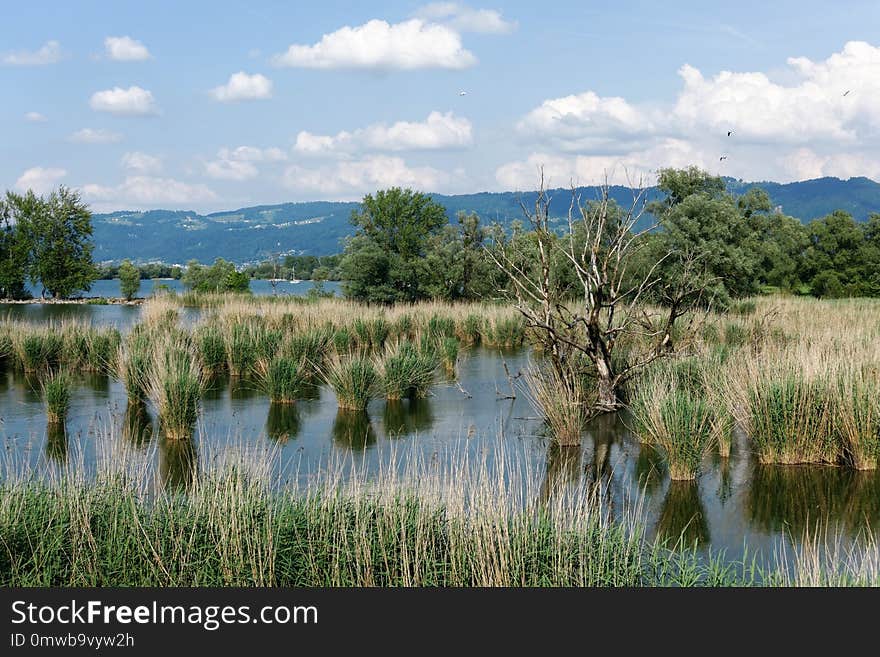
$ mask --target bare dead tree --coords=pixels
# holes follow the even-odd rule
[[[607,179],[596,201],[585,205],[572,186],[567,225],[561,235],[554,231],[550,215],[550,197],[545,188],[542,170],[539,189],[533,209],[520,204],[533,234],[537,262],[529,262],[517,248],[515,240],[502,242],[488,252],[495,263],[508,277],[515,303],[535,341],[563,382],[578,376],[575,360],[586,358],[594,371],[596,383],[595,395],[588,400],[591,414],[617,410],[621,405],[619,391],[638,371],[669,352],[676,323],[702,298],[706,285],[705,277],[679,276],[677,287],[663,288],[669,302],[666,306],[650,306],[651,296],[660,283],[659,268],[667,259],[681,256],[672,252],[651,256],[639,272],[633,271],[635,258],[646,245],[642,237],[657,226],[652,222],[641,228],[645,207],[644,190],[636,186],[630,207],[621,209],[610,197]],[[554,278],[554,255],[559,256],[575,273],[579,286],[575,294],[562,291]],[[612,358],[623,342],[628,351],[626,360]],[[687,267],[696,268],[696,261],[685,259]]]

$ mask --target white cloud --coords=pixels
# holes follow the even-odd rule
[[[224,180],[241,181],[252,179],[258,176],[259,172],[255,165],[250,162],[245,161],[227,160],[221,159],[206,163],[205,168],[205,174],[212,178]]]
[[[299,153],[313,155],[348,153],[363,151],[393,151],[428,150],[465,148],[472,144],[472,125],[466,118],[456,117],[452,112],[442,113],[433,110],[424,122],[397,122],[389,126],[381,123],[372,125],[352,132],[342,131],[333,136],[327,135],[316,135],[303,130],[298,134],[294,148]]]
[[[232,102],[246,100],[268,99],[272,97],[273,84],[271,80],[260,74],[250,75],[244,72],[238,72],[230,76],[226,84],[213,88],[210,93],[219,102]]]
[[[424,6],[416,12],[415,16],[434,22],[442,22],[460,32],[470,32],[492,34],[504,34],[509,33],[516,29],[517,25],[516,21],[509,21],[504,19],[498,10],[476,9],[454,2],[435,2]]]
[[[555,142],[561,150],[583,150],[628,141],[656,131],[654,120],[647,112],[635,107],[621,97],[601,97],[591,90],[583,93],[547,100],[527,114],[517,125],[519,132],[530,137],[545,138]]]
[[[240,161],[255,162],[275,162],[287,160],[287,155],[280,148],[272,147],[263,149],[251,146],[240,146],[233,149],[225,148],[221,148],[218,152],[218,158]]]
[[[146,46],[139,41],[135,40],[128,36],[114,37],[106,37],[104,41],[106,55],[111,59],[117,61],[142,61],[150,59],[151,55]]]
[[[51,64],[59,62],[63,56],[60,45],[58,41],[50,40],[37,51],[18,51],[6,53],[0,57],[0,61],[5,65],[12,66],[39,66]]]
[[[29,122],[45,122],[49,119],[42,114],[34,111],[31,111],[24,114],[24,119]]]
[[[90,100],[90,105],[93,110],[105,112],[122,116],[146,116],[158,113],[158,108],[151,92],[135,85],[126,89],[119,87],[94,93]]]
[[[360,26],[352,27],[346,26],[323,36],[321,40],[313,45],[291,45],[286,52],[275,56],[272,61],[279,66],[331,69],[339,68],[399,70],[411,70],[429,68],[462,69],[476,64],[476,57],[463,47],[460,36],[456,31],[446,26],[426,22],[420,19],[412,19],[400,23],[390,24],[381,20],[372,20]]]
[[[595,178],[597,170],[613,163],[641,163],[647,171],[660,166],[678,166],[682,153],[697,159],[713,173],[755,180],[768,179],[784,181],[830,175],[841,177],[880,176],[880,106],[880,48],[864,42],[847,42],[841,51],[817,62],[803,57],[788,58],[789,72],[780,78],[759,71],[743,72],[724,71],[709,77],[687,64],[678,69],[683,83],[674,102],[666,106],[632,104],[623,98],[599,96],[592,91],[546,100],[518,121],[518,132],[535,153],[527,159],[502,165],[495,174],[500,184],[522,185],[531,179],[534,186],[537,153],[547,157],[562,177]]]
[[[83,128],[71,134],[68,138],[68,140],[75,143],[100,144],[116,143],[122,140],[122,134],[102,129]]]
[[[373,156],[358,160],[346,160],[315,168],[306,168],[296,165],[287,168],[282,179],[283,183],[288,189],[301,192],[316,193],[337,198],[360,198],[364,193],[392,186],[409,187],[420,190],[437,191],[453,183],[456,177],[431,167],[409,167],[401,157],[381,156]]]
[[[148,175],[160,173],[163,167],[161,158],[137,151],[125,153],[122,157],[121,164],[125,169],[139,174]]]
[[[205,174],[212,178],[224,180],[241,181],[256,178],[260,173],[254,162],[269,163],[280,162],[286,160],[287,156],[281,149],[273,147],[264,149],[250,146],[240,146],[233,149],[222,147],[218,152],[216,160],[210,161],[205,164]]]
[[[656,171],[663,167],[684,167],[690,165],[710,167],[711,159],[684,140],[665,139],[648,148],[619,155],[562,155],[550,153],[533,153],[524,160],[506,163],[496,170],[496,180],[503,189],[512,190],[535,189],[538,183],[541,169],[543,169],[546,187],[559,187],[595,185],[604,183],[639,186],[653,185],[656,181]]]
[[[217,200],[217,195],[209,188],[200,184],[193,185],[173,179],[140,175],[127,176],[121,184],[114,186],[105,186],[97,184],[87,184],[82,187],[83,197],[99,210],[139,209],[163,206],[178,206]]]
[[[67,175],[66,169],[56,168],[33,167],[26,170],[17,180],[14,187],[21,192],[25,192],[31,190],[40,195],[50,192],[62,178]]]

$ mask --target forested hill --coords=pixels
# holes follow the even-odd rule
[[[141,262],[156,260],[172,263],[183,263],[191,259],[209,262],[219,257],[239,263],[261,260],[275,252],[323,255],[339,252],[342,238],[354,232],[348,217],[359,204],[350,202],[305,202],[253,207],[204,215],[183,211],[156,210],[145,212],[122,211],[94,216],[95,260],[102,261],[130,258]],[[822,178],[814,180],[785,184],[771,182],[749,183],[732,179],[727,180],[729,190],[739,195],[753,186],[760,186],[768,192],[774,205],[781,206],[784,212],[805,222],[839,209],[847,210],[859,221],[864,221],[871,212],[880,211],[880,184],[866,178]],[[434,194],[434,198],[446,207],[452,221],[459,211],[477,212],[485,223],[498,222],[506,224],[523,217],[520,202],[530,208],[534,207],[536,192],[504,192],[446,196]],[[569,189],[551,190],[551,215],[566,217],[571,199]],[[611,194],[620,204],[630,206],[634,193],[626,187],[612,187]],[[586,187],[578,190],[583,201],[598,198],[599,188]],[[650,200],[658,196],[657,189],[648,189],[645,196]]]

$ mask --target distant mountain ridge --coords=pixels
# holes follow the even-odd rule
[[[360,205],[355,202],[318,201],[256,206],[204,215],[192,212],[167,210],[125,211],[94,215],[95,261],[117,261],[127,258],[140,262],[155,261],[183,263],[191,259],[209,262],[219,257],[239,263],[264,260],[276,252],[321,255],[340,252],[344,238],[355,232],[349,220],[352,211]],[[749,182],[727,178],[728,190],[739,195],[755,186],[765,188],[775,206],[782,206],[782,211],[805,222],[839,209],[848,210],[858,221],[864,221],[871,212],[880,212],[880,183],[861,177],[844,180],[828,177],[793,183]],[[431,194],[434,199],[445,206],[452,222],[459,211],[477,212],[486,224],[497,221],[505,225],[524,216],[519,202],[533,208],[537,192],[532,191],[449,195]],[[571,199],[568,189],[551,190],[551,214],[556,217],[566,217]],[[630,205],[633,197],[632,189],[616,186],[610,189],[611,196],[621,204]],[[577,189],[583,200],[598,198],[600,189],[594,186]],[[648,201],[661,195],[655,187],[644,191]]]

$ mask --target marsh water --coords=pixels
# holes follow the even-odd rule
[[[339,411],[331,389],[316,388],[310,398],[291,405],[271,405],[249,380],[227,378],[214,381],[203,398],[201,416],[193,441],[169,442],[160,435],[151,411],[135,412],[128,407],[123,386],[106,376],[84,376],[77,381],[70,414],[63,431],[48,429],[38,383],[15,371],[0,372],[0,445],[14,466],[39,472],[82,463],[86,469],[118,441],[130,456],[156,472],[157,487],[183,491],[204,466],[205,458],[222,456],[224,450],[246,448],[270,453],[280,483],[317,476],[334,464],[343,463],[367,473],[380,470],[403,452],[427,462],[450,458],[490,459],[500,451],[530,465],[538,480],[531,489],[537,497],[562,492],[587,495],[600,483],[613,510],[640,499],[648,533],[675,540],[682,536],[687,543],[723,551],[731,558],[771,556],[785,543],[796,540],[820,521],[830,525],[834,533],[850,541],[880,522],[880,474],[832,467],[761,466],[752,458],[744,435],[737,435],[731,458],[707,457],[696,482],[670,482],[660,455],[632,437],[626,416],[603,416],[589,423],[579,446],[561,447],[552,441],[516,381],[512,387],[507,372],[514,376],[527,366],[528,351],[501,352],[477,348],[461,352],[456,381],[439,375],[430,398],[392,403],[374,399],[365,414]],[[94,321],[126,327],[137,319],[138,308],[114,306],[74,306]]]

